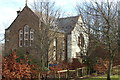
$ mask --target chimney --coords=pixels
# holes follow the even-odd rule
[[[19,15],[21,11],[19,11],[21,10],[17,11],[17,15]]]

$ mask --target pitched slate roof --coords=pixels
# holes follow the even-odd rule
[[[72,16],[74,17],[61,18],[58,19],[57,22],[58,27],[59,31],[66,33],[71,33],[71,32],[74,28],[76,24],[78,21],[79,16]]]
[[[76,24],[78,21],[79,16],[73,16],[71,17],[61,18],[57,19],[56,24],[57,22],[57,28],[58,30],[55,31],[67,33],[71,33],[71,32],[74,28]],[[40,12],[36,11],[34,13],[38,16],[40,16]],[[43,18],[46,19],[46,15],[42,13]],[[55,17],[48,16],[50,17],[48,18],[52,18],[55,19]],[[53,27],[52,26],[52,28],[53,28]]]

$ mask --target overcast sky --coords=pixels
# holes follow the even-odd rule
[[[6,27],[11,24],[11,23],[15,18],[17,16],[16,11],[21,9],[22,10],[25,5],[25,1],[27,0],[0,0],[0,11],[1,9],[0,16],[0,24],[6,26]],[[53,0],[55,1],[57,6],[63,9],[63,11],[66,11],[66,14],[70,13],[70,14],[76,10],[74,10],[74,6],[75,6],[78,1],[79,3],[79,0]],[[28,6],[31,7],[31,3],[32,4],[34,0],[28,0]]]
[[[9,26],[13,21],[16,17],[17,16],[16,11],[21,9],[22,10],[25,5],[26,0],[0,0],[0,41],[4,36],[4,31],[8,26],[9,28]],[[75,15],[76,11],[75,13],[75,6],[77,3],[81,3],[86,0],[53,0],[54,1],[55,1],[57,6],[61,8],[65,13],[67,15]],[[28,6],[31,7],[31,3],[32,4],[34,0],[28,0]],[[87,0],[85,1],[89,2],[91,0]]]

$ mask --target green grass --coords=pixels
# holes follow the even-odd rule
[[[117,75],[117,73],[120,73],[120,69],[114,69],[110,72],[113,74],[116,73],[116,75],[111,75],[111,80],[120,80],[120,75]],[[108,78],[106,76],[108,75],[104,75],[102,76],[93,77],[86,79],[79,79],[82,80],[106,80]]]
[[[100,76],[98,77],[94,77],[86,79],[80,79],[83,80],[106,80],[106,76]],[[111,78],[111,80],[120,80],[120,75],[112,75]]]
[[[114,69],[110,72],[119,72],[120,70],[120,69]]]

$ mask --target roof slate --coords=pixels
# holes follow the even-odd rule
[[[74,17],[61,18],[60,17],[57,21],[58,28],[60,32],[61,31],[65,33],[71,33],[71,32],[74,28],[76,24],[78,21],[79,16],[72,16]]]

